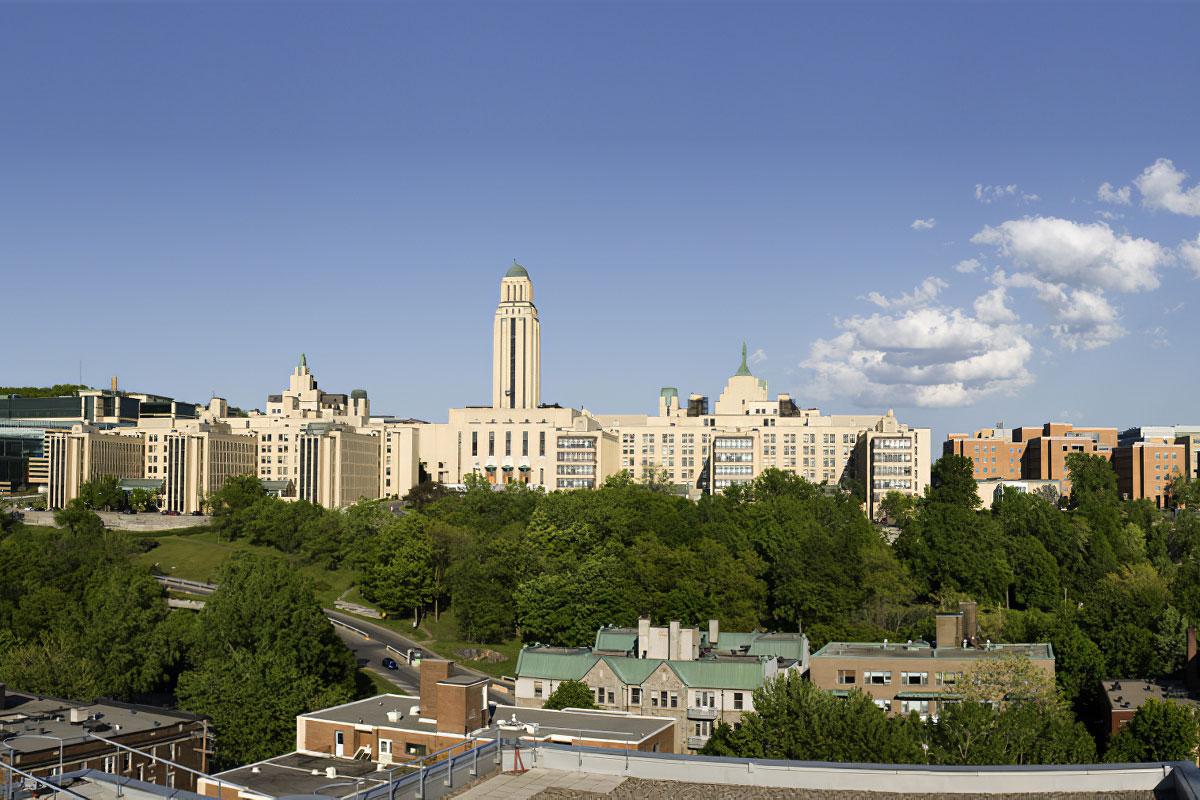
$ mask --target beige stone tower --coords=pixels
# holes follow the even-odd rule
[[[493,408],[525,409],[536,408],[540,401],[540,324],[536,307],[533,302],[533,286],[526,269],[514,261],[500,283],[500,301],[495,315],[493,351]]]

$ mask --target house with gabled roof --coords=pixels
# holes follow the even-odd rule
[[[599,709],[675,719],[675,753],[702,749],[718,722],[739,725],[743,714],[753,710],[753,692],[767,681],[789,671],[806,672],[808,664],[808,639],[801,633],[721,633],[717,621],[711,619],[707,631],[683,627],[676,621],[657,629],[644,617],[637,628],[603,628],[598,631],[594,647],[568,648],[534,645],[525,647],[518,656],[515,701],[519,707],[540,707],[562,681],[581,681],[591,689]]]

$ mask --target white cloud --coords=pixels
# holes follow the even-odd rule
[[[997,286],[975,299],[973,306],[976,318],[985,323],[991,324],[1012,323],[1017,321],[1017,316],[1007,305],[1007,289],[1003,286]]]
[[[752,353],[748,357],[749,364],[756,365],[767,360],[767,355],[764,349],[758,348]]]
[[[918,218],[913,221],[910,226],[914,230],[928,230],[934,228],[936,225],[936,219],[931,217],[926,219]]]
[[[1027,203],[1040,201],[1040,196],[1036,194],[1020,192],[1019,188],[1016,184],[1000,185],[987,185],[976,183],[974,193],[976,200],[984,204],[990,204],[999,200],[1013,198]]]
[[[1127,185],[1117,189],[1113,187],[1111,183],[1105,182],[1098,188],[1097,195],[1098,200],[1102,202],[1119,205],[1130,205],[1131,187]]]
[[[1184,191],[1181,184],[1189,176],[1185,171],[1177,170],[1170,159],[1161,158],[1145,169],[1134,181],[1142,197],[1142,205],[1147,208],[1167,210],[1174,213],[1192,216],[1200,216],[1200,183]]]
[[[1109,210],[1098,210],[1093,213],[1102,219],[1110,221],[1123,218],[1123,215]]]
[[[973,258],[969,259],[965,259],[954,265],[955,271],[965,274],[976,272],[982,265],[978,259]]]
[[[916,405],[926,407],[950,407],[968,405],[992,394],[1015,391],[1030,384],[1033,379],[1026,366],[1034,350],[999,294],[976,302],[993,321],[971,316],[962,310],[933,307],[913,308],[898,314],[874,314],[868,317],[856,316],[838,323],[842,332],[833,338],[816,340],[802,366],[814,372],[814,381],[807,390],[819,397],[848,397],[861,406]],[[995,322],[1005,311],[1012,322]]]
[[[907,308],[924,306],[936,299],[940,292],[950,285],[940,278],[930,276],[923,280],[911,293],[902,293],[899,297],[889,298],[877,292],[870,292],[864,299],[882,308],[899,310]]]
[[[1195,273],[1197,277],[1200,277],[1200,235],[1194,240],[1188,240],[1182,241],[1178,247],[1177,252],[1180,259],[1183,263]]]
[[[1162,326],[1156,326],[1156,327],[1144,330],[1142,333],[1151,339],[1151,347],[1158,349],[1162,349],[1169,348],[1171,344],[1167,337],[1169,332]]]
[[[1065,285],[1042,280],[1033,275],[1022,273],[1007,276],[999,270],[993,278],[1000,287],[1030,288],[1051,314],[1050,332],[1060,345],[1072,351],[1080,349],[1089,350],[1106,346],[1128,333],[1120,323],[1119,314],[1105,296],[1103,290],[1095,289],[1071,288]]]
[[[974,243],[993,245],[1016,265],[1033,271],[1040,279],[1084,288],[1096,288],[1126,292],[1150,290],[1159,287],[1157,269],[1169,260],[1170,252],[1151,240],[1116,234],[1106,223],[1081,223],[1053,217],[1027,217],[1022,219],[1006,221],[995,227],[986,226],[970,240]]]

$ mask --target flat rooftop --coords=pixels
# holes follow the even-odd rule
[[[494,723],[509,723],[515,714],[518,723],[528,726],[538,725],[538,738],[563,737],[639,743],[673,724],[671,718],[638,716],[590,711],[564,711],[497,705]],[[419,705],[419,698],[408,695],[386,694],[302,715],[303,718],[397,730],[437,733],[436,724],[410,712],[412,707]],[[399,711],[402,717],[396,721],[389,720],[387,713]],[[502,729],[501,737],[513,738]],[[521,735],[528,737],[529,733],[523,730]]]
[[[1192,705],[1200,705],[1200,695],[1189,691],[1183,682],[1161,679],[1152,680],[1138,679],[1103,680],[1102,685],[1112,710],[1135,710],[1150,699],[1169,700]]]
[[[373,762],[293,752],[219,773],[212,777],[243,786],[252,791],[275,797],[321,794],[331,797],[345,797],[389,783],[389,770],[380,768]],[[408,767],[396,767],[393,774],[398,777],[413,769]],[[335,769],[335,777],[328,777],[327,768]]]
[[[510,724],[515,715],[517,722],[526,726],[537,725],[537,738],[543,739],[551,737],[575,739],[602,740],[635,743],[642,742],[674,724],[673,717],[650,717],[583,711],[564,711],[508,706],[497,706],[494,721],[501,724]],[[501,738],[530,737],[528,731],[506,731],[501,727]]]
[[[1013,654],[1027,657],[1033,660],[1054,660],[1052,646],[1047,643],[992,644],[973,648],[951,647],[934,647],[927,642],[894,643],[830,642],[811,656],[813,660],[825,658],[898,659],[938,659],[975,660],[993,658],[1003,654]]]
[[[199,721],[202,717],[180,711],[106,700],[100,700],[89,703],[35,695],[6,689],[0,709],[0,738],[4,738],[16,750],[26,753],[58,749],[58,742],[49,739],[21,738],[23,734],[37,734],[58,737],[70,742],[85,740],[85,726],[97,736],[106,737],[121,736],[164,728],[183,723]],[[70,718],[71,709],[80,709],[96,719],[87,722],[71,723]]]

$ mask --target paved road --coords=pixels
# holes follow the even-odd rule
[[[405,654],[410,648],[426,654],[435,655],[426,647],[392,630],[359,617],[334,609],[323,609],[339,637],[354,654],[360,667],[368,669],[395,685],[401,693],[417,695],[419,691],[419,676],[417,668],[406,665],[388,646]],[[209,595],[216,589],[215,585],[156,575],[157,580],[172,589],[198,595]],[[492,677],[492,684],[488,698],[503,705],[512,704],[512,693],[497,690],[501,684]],[[394,671],[383,668],[382,659],[389,656],[397,660],[399,668]],[[460,670],[473,674],[491,677],[458,662]]]

